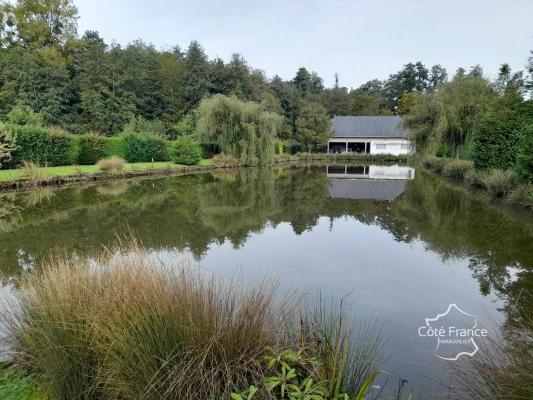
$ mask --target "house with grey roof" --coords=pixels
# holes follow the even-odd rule
[[[408,138],[408,132],[399,116],[335,116],[332,121],[332,126],[333,136],[328,143],[328,152],[333,153],[350,152],[372,154],[386,154],[399,155],[412,153],[413,148],[411,142]]]

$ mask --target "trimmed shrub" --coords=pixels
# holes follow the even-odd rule
[[[106,154],[108,157],[117,156],[115,157],[125,158],[126,154],[125,143],[122,137],[118,136],[115,136],[106,138]]]
[[[178,164],[191,165],[195,165],[201,160],[202,156],[202,150],[199,143],[190,136],[181,136],[176,139],[173,143],[173,149],[172,158],[173,162]]]
[[[494,170],[484,178],[483,182],[489,192],[495,197],[504,197],[511,193],[518,185],[518,177],[515,171],[511,170]]]
[[[45,128],[35,125],[30,125],[6,124],[6,128],[14,135],[17,143],[17,149],[12,152],[12,160],[9,165],[12,167],[21,167],[24,161],[41,165],[45,165],[47,162],[49,147],[49,140],[47,131]]]
[[[437,157],[429,157],[423,160],[423,165],[427,168],[437,173],[441,173],[444,169],[444,167],[446,163],[446,159]]]
[[[136,162],[163,161],[167,161],[165,141],[162,137],[153,134],[145,133],[126,132],[119,136],[124,140],[125,156],[126,160],[131,163]]]
[[[474,169],[473,162],[465,160],[454,159],[445,163],[443,171],[443,174],[448,178],[459,182],[463,181],[466,173]]]
[[[60,129],[53,128],[48,131],[48,138],[46,160],[46,164],[53,166],[77,164],[79,153],[79,141],[74,136],[67,133]]]
[[[518,152],[516,162],[516,169],[519,175],[524,179],[529,182],[533,182],[533,124],[524,127],[520,133],[520,139],[518,147]]]
[[[97,167],[101,170],[105,172],[110,172],[117,173],[122,171],[126,162],[125,160],[119,157],[113,156],[113,157],[105,159],[99,160],[96,164]]]
[[[99,160],[106,157],[106,137],[94,134],[87,134],[85,135],[81,135],[79,139],[79,152],[78,163],[82,165],[93,165]]]

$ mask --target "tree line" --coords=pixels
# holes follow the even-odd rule
[[[73,134],[90,133],[113,136],[125,131],[156,133],[171,138],[201,132],[199,110],[201,101],[217,94],[235,98],[242,102],[240,113],[246,113],[250,102],[257,103],[261,111],[282,116],[276,126],[276,136],[288,142],[301,142],[307,150],[318,147],[326,141],[329,133],[328,119],[335,115],[405,115],[419,147],[432,149],[433,153],[469,156],[475,142],[471,133],[481,114],[499,120],[502,110],[521,108],[521,115],[527,115],[528,103],[523,101],[524,92],[533,89],[533,63],[530,59],[528,72],[512,72],[505,63],[496,82],[490,82],[484,78],[482,69],[478,64],[467,70],[459,68],[450,81],[448,72],[440,64],[428,68],[421,62],[408,63],[384,80],[371,80],[356,88],[342,87],[336,74],[334,86],[327,88],[319,75],[301,66],[292,79],[285,80],[276,75],[270,79],[260,70],[250,67],[241,55],[235,53],[228,62],[218,58],[209,58],[200,44],[193,40],[186,49],[179,46],[159,49],[139,39],[124,46],[114,42],[108,45],[96,31],[87,31],[80,36],[77,29],[78,11],[71,0],[18,0],[14,3],[0,2],[0,121],[19,110],[30,109],[40,116],[43,125],[59,127]],[[485,121],[485,129],[492,129],[491,121]],[[243,126],[242,138],[247,136]],[[480,121],[479,130],[484,130]]]
[[[4,1],[0,6],[0,119],[18,104],[24,104],[42,115],[46,124],[59,126],[73,133],[94,132],[111,136],[122,131],[125,125],[137,117],[153,122],[149,128],[168,135],[188,134],[195,127],[197,107],[202,99],[213,94],[231,95],[245,101],[255,101],[267,110],[284,116],[284,125],[280,135],[285,138],[296,138],[297,120],[303,109],[311,103],[321,104],[329,115],[385,115],[393,113],[401,96],[407,92],[433,90],[448,79],[446,70],[438,65],[428,69],[421,62],[410,63],[384,81],[372,80],[355,89],[349,89],[340,85],[338,75],[332,88],[325,88],[321,77],[303,67],[298,70],[293,79],[285,80],[278,76],[268,79],[263,71],[250,67],[242,56],[234,54],[228,63],[219,58],[209,59],[199,42],[193,41],[186,49],[176,46],[161,50],[139,39],[125,46],[115,43],[108,44],[96,31],[88,31],[80,36],[77,31],[78,12],[71,0],[19,0],[13,4]]]

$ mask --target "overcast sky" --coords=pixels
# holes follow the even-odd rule
[[[341,86],[355,87],[373,78],[384,79],[407,62],[420,60],[428,66],[439,63],[452,72],[459,66],[467,68],[478,63],[483,66],[486,74],[493,78],[502,62],[509,62],[514,69],[523,69],[533,45],[533,0],[254,0],[196,0],[192,1],[136,0],[74,0],[80,11],[79,28],[80,34],[89,29],[99,31],[108,43],[114,40],[124,45],[138,37],[159,47],[178,45],[183,48],[192,40],[198,40],[204,47],[210,58],[217,56],[227,61],[234,52],[241,53],[252,67],[264,70],[270,78],[276,73],[286,79],[292,78],[299,67],[303,66],[318,73],[328,86],[332,84],[334,72],[339,72]]]

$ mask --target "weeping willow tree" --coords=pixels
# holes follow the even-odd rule
[[[445,155],[454,157],[469,158],[470,148],[472,143],[473,135],[476,125],[484,113],[486,112],[495,96],[494,92],[490,87],[488,81],[480,77],[472,76],[457,76],[450,84],[443,85],[437,95],[437,99],[439,107],[439,115],[438,122],[436,126],[436,139],[443,147],[441,150]]]
[[[272,162],[274,158],[277,135],[282,123],[282,117],[276,114],[265,111],[261,105],[253,102],[243,102],[235,98],[218,94],[210,98],[204,99],[199,106],[199,114],[198,129],[202,142],[216,144],[223,153],[234,156],[246,165],[268,164]]]
[[[415,142],[418,150],[425,153],[451,157],[469,158],[474,132],[479,121],[491,105],[495,97],[495,93],[491,88],[488,81],[480,77],[474,76],[456,76],[451,82],[440,86],[436,94],[429,93],[419,97],[410,111],[409,115],[405,116],[405,121],[410,130],[411,137]]]

